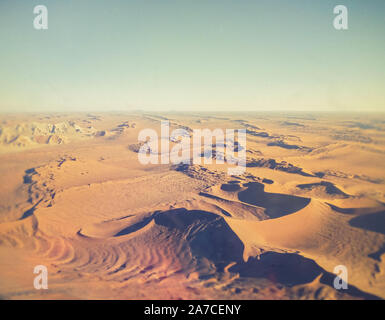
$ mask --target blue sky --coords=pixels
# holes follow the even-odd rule
[[[262,110],[309,111],[385,111],[385,1],[367,0],[316,1],[298,0],[204,0],[140,0],[80,0],[0,0],[0,112],[69,111],[106,111],[139,109],[162,111],[257,111]],[[349,11],[349,30],[338,31],[333,28],[333,7],[338,4],[346,5]],[[48,7],[49,29],[37,31],[33,27],[33,7],[39,3]]]

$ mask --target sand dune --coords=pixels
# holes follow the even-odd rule
[[[320,116],[296,118],[264,115],[250,115],[246,121],[232,115],[136,114],[93,114],[14,116],[4,119],[1,131],[0,173],[7,182],[0,185],[0,297],[7,299],[69,299],[291,299],[385,299],[385,152],[381,126],[375,120],[361,121]],[[138,160],[138,132],[144,128],[160,129],[160,121],[169,118],[172,128],[183,128],[191,133],[192,128],[248,128],[247,143],[248,159],[246,172],[238,176],[228,176],[226,164],[141,165]],[[39,264],[47,265],[49,272],[49,290],[34,290],[32,268]],[[334,267],[343,264],[348,268],[349,290],[337,290],[333,287]]]

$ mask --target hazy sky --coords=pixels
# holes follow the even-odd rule
[[[140,0],[0,0],[0,108],[1,112],[18,111],[103,111],[140,109],[151,110],[206,111],[271,110],[299,111],[385,111],[385,0],[311,0]],[[333,7],[338,4],[346,5],[349,11],[349,30],[338,31],[333,28]],[[33,7],[40,4],[48,7],[49,30],[34,30],[33,25]]]

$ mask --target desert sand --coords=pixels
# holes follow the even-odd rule
[[[0,115],[0,298],[6,299],[385,299],[385,119],[384,115],[346,114],[313,114],[247,113],[229,114],[132,112],[128,113],[105,113]],[[227,165],[214,164],[188,165],[157,164],[143,165],[138,161],[138,133],[145,128],[159,129],[161,119],[169,119],[172,128],[247,129],[247,171],[239,176],[228,176]],[[48,269],[48,290],[36,290],[33,285],[35,265],[45,265]],[[348,271],[348,290],[337,290],[333,287],[334,267],[345,265]]]

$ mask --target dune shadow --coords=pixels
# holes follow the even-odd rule
[[[385,211],[380,211],[382,212],[378,212],[369,214],[361,215],[350,220],[349,223],[351,226],[355,227],[374,232],[380,233],[385,235]]]
[[[385,244],[383,244],[381,248],[376,251],[368,255],[368,257],[369,257],[380,262],[381,262],[381,257],[385,252]]]
[[[295,196],[276,193],[269,193],[264,191],[264,184],[256,182],[251,182],[244,185],[248,188],[243,191],[239,192],[238,197],[241,201],[249,204],[265,208],[266,210],[266,214],[272,218],[276,218],[290,214],[298,211],[302,209],[308,205],[311,199]]]
[[[240,185],[235,183],[230,183],[226,184],[222,184],[221,186],[221,190],[229,192],[234,192],[240,189],[241,189]]]
[[[188,243],[190,247],[192,255],[199,258],[205,258],[211,261],[215,264],[218,271],[220,271],[228,264],[233,261],[242,261],[244,246],[242,242],[227,224],[223,218],[211,212],[196,210],[189,210],[182,208],[159,213],[154,219],[156,224],[175,230],[181,233]]]
[[[347,214],[354,214],[356,209],[354,208],[341,208],[326,202],[327,205],[333,210],[340,213]]]
[[[123,229],[113,236],[116,237],[123,236],[134,232],[139,230],[146,226],[152,219],[152,217],[148,217],[139,222],[129,226]]]
[[[241,277],[252,278],[264,278],[276,283],[289,287],[310,283],[321,275],[320,282],[323,284],[333,288],[334,280],[336,276],[335,274],[328,272],[321,267],[313,260],[304,257],[295,253],[287,253],[267,252],[261,256],[259,260],[256,258],[249,258],[248,262],[239,263],[230,268],[229,271],[238,273]],[[380,298],[374,295],[365,292],[350,284],[349,284],[347,289],[341,290],[340,293],[346,293],[356,298],[375,300],[379,300]]]
[[[266,278],[273,282],[287,286],[291,286],[308,283],[312,281],[323,272],[323,269],[317,265],[314,261],[293,253],[286,253],[268,252],[260,256],[259,260],[256,258],[249,258],[248,262],[235,265],[228,271],[239,273],[241,277]]]
[[[320,188],[324,189],[326,194],[334,196],[339,196],[344,198],[348,198],[350,196],[349,195],[345,193],[334,185],[333,183],[325,181],[322,181],[317,183],[301,184],[297,185],[297,187],[303,190],[308,190],[308,191],[312,190],[316,188]]]
[[[33,207],[30,209],[25,211],[19,220],[21,220],[25,219],[34,214],[34,212],[36,208],[34,207]]]

